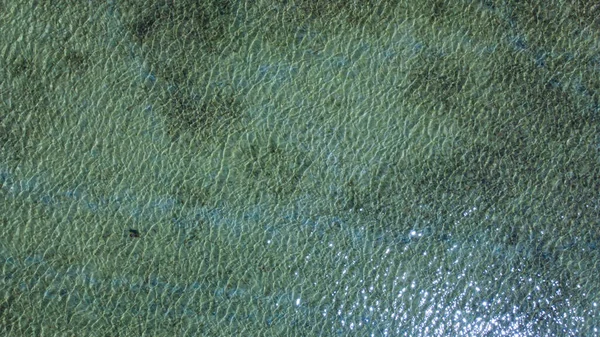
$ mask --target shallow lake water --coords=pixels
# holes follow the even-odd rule
[[[491,6],[486,2],[458,2],[465,16],[457,27],[449,9],[441,10],[448,18],[428,21],[413,9],[400,10],[387,25],[363,23],[350,13],[345,23],[325,25],[316,18],[297,24],[280,24],[307,8],[278,3],[230,7],[225,25],[209,23],[219,38],[196,31],[202,15],[168,1],[150,8],[132,2],[62,8],[43,4],[10,6],[0,19],[10,23],[0,38],[11,42],[2,54],[0,125],[0,319],[4,335],[223,336],[599,336],[600,273],[600,176],[598,86],[598,29],[582,29],[570,45],[559,31],[540,41],[512,7]],[[471,25],[488,23],[495,33],[468,30]],[[23,22],[30,22],[28,34],[22,34]]]

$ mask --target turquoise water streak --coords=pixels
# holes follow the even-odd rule
[[[354,5],[344,1],[297,1],[232,2],[132,1],[72,4],[37,2],[0,5],[0,104],[0,331],[6,336],[507,336],[597,336],[599,326],[600,201],[599,139],[600,33],[597,7],[551,1],[543,6],[491,1],[429,1]]]

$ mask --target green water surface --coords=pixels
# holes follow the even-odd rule
[[[5,1],[0,1],[0,325],[2,336],[597,336],[600,325],[600,199],[600,7],[585,1],[429,1],[189,1]]]

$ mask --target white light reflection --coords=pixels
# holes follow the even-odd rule
[[[514,337],[553,336],[598,336],[596,326],[587,330],[585,335],[577,327],[597,315],[593,311],[571,308],[568,298],[561,298],[560,283],[555,280],[533,279],[529,277],[517,278],[518,283],[512,285],[507,292],[499,291],[498,282],[478,282],[472,279],[472,274],[468,268],[463,270],[455,270],[451,273],[438,269],[430,279],[415,279],[414,275],[404,272],[393,279],[373,277],[376,282],[353,293],[351,289],[358,285],[364,285],[368,279],[354,276],[347,276],[339,282],[351,285],[342,297],[331,295],[337,301],[350,304],[347,311],[340,305],[336,316],[332,316],[330,323],[348,333],[361,331],[361,335],[382,336],[405,336],[409,337],[430,336],[507,336]],[[526,302],[516,303],[518,291],[524,291],[531,298]],[[378,269],[395,270],[392,265],[383,265]],[[598,302],[592,302],[589,307],[597,310]],[[492,268],[488,267],[489,274],[499,275]],[[449,276],[457,281],[448,283]],[[544,292],[549,286],[552,292]],[[326,316],[327,311],[322,311],[322,316]],[[500,283],[507,280],[501,277]],[[530,308],[539,308],[533,312]]]
[[[415,229],[408,230],[408,235],[414,242],[406,241],[406,230],[399,234],[404,240],[396,245],[378,246],[375,255],[363,245],[360,250],[341,250],[337,244],[335,254],[338,265],[334,265],[335,273],[327,271],[333,278],[325,285],[329,288],[312,313],[327,322],[334,335],[389,336],[492,336],[526,337],[541,336],[599,336],[595,322],[599,322],[597,298],[584,281],[566,283],[563,278],[551,278],[545,269],[533,270],[525,263],[514,263],[515,258],[506,253],[519,254],[496,242],[489,244],[480,237],[474,237],[469,243],[461,242],[457,233],[443,243],[426,241],[435,235]],[[302,306],[308,310],[314,301],[306,299]],[[589,297],[589,301],[575,300],[574,295]],[[465,212],[470,215],[478,209],[474,207]],[[497,235],[497,228],[490,228],[488,232]],[[320,257],[314,252],[312,260],[317,261]],[[471,219],[462,219],[462,226]],[[588,307],[580,307],[585,302]]]

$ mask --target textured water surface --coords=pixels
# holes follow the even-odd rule
[[[600,247],[598,71],[598,27],[593,8],[550,2],[546,7],[471,1],[418,3],[392,8],[368,4],[358,7],[334,1],[241,3],[209,2],[202,8],[183,2],[160,1],[155,6],[127,1],[74,6],[40,3],[7,5],[0,19],[12,29],[2,30],[1,41],[12,41],[1,51],[0,162],[0,293],[0,325],[4,335],[223,336],[293,335],[297,336],[598,336],[599,268]]]

